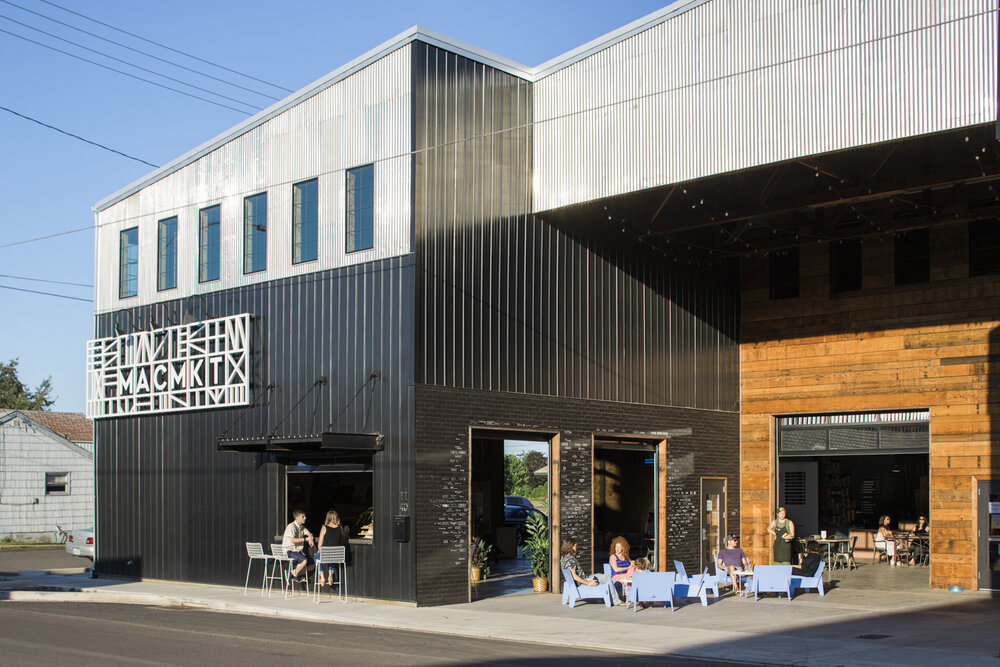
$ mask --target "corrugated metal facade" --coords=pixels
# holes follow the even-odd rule
[[[704,3],[551,73],[543,71],[534,86],[534,211],[542,211],[580,202],[803,156],[994,121],[997,115],[997,6],[990,0],[871,2],[860,0],[720,0]]]
[[[410,46],[404,46],[262,123],[216,149],[96,214],[95,311],[99,313],[273,280],[410,253],[411,223],[410,198],[397,194],[411,190],[411,147]],[[345,254],[345,169],[368,163],[375,164],[375,228],[373,249]],[[318,261],[292,264],[291,237],[292,184],[311,178],[319,178],[319,236]],[[243,197],[263,192],[268,193],[267,270],[249,274],[243,273]],[[219,281],[198,283],[198,210],[221,204],[221,272]],[[157,220],[178,216],[177,288],[157,293]],[[139,280],[137,297],[119,299],[118,270],[119,234],[122,229],[139,226]]]
[[[247,569],[244,541],[269,542],[289,520],[285,504],[285,467],[264,454],[216,452],[216,437],[319,434],[334,420],[332,431],[385,433],[385,449],[374,457],[374,507],[387,509],[376,514],[376,539],[373,545],[356,547],[348,585],[352,595],[414,601],[414,544],[389,540],[392,511],[402,489],[413,489],[413,258],[396,258],[217,292],[190,299],[171,301],[97,318],[97,336],[111,336],[116,323],[178,320],[188,306],[201,318],[248,312],[252,315],[253,394],[256,405],[249,407],[97,420],[98,572],[131,576],[237,585]],[[381,371],[381,380],[352,401],[372,371]],[[329,384],[312,387],[320,376],[327,376]]]
[[[415,152],[415,250],[417,258],[416,382],[439,386],[726,410],[737,409],[737,300],[733,272],[680,270],[629,245],[620,245],[600,235],[567,233],[530,213],[531,87],[526,81],[434,47],[418,44],[414,46]],[[559,228],[572,230],[572,214],[565,214]]]

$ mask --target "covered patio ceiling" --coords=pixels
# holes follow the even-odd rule
[[[994,125],[984,125],[833,153],[823,154],[651,189],[541,213],[540,218],[567,232],[624,244],[640,244],[677,259],[711,264],[721,259],[767,253],[803,244],[893,234],[900,231],[1000,216],[1000,167]]]

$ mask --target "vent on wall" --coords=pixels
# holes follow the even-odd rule
[[[785,471],[783,488],[785,505],[806,505],[806,473],[803,471]]]

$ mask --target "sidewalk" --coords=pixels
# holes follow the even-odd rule
[[[580,602],[574,610],[560,605],[558,594],[509,595],[466,604],[426,608],[351,600],[346,604],[328,596],[318,605],[302,594],[292,599],[262,598],[257,589],[244,596],[242,588],[163,582],[92,579],[88,573],[59,571],[22,571],[16,576],[0,577],[0,601],[86,601],[198,607],[226,612],[490,638],[590,647],[630,653],[661,654],[768,664],[805,665],[937,665],[960,662],[966,667],[1000,664],[1000,600],[979,592],[951,593],[939,590],[876,590],[850,587],[848,574],[821,599],[816,593],[800,593],[791,601],[771,597],[755,602],[727,594],[703,607],[696,602],[681,603],[676,610],[654,608],[637,611]],[[904,576],[894,572],[883,576]]]

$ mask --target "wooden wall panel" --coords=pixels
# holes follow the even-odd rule
[[[976,538],[973,520],[974,478],[1000,478],[1000,451],[1000,276],[968,277],[967,227],[963,224],[931,228],[931,281],[921,285],[893,287],[893,237],[864,242],[862,291],[829,296],[829,257],[826,243],[800,246],[800,265],[811,269],[801,277],[800,298],[775,301],[768,300],[768,260],[748,260],[741,267],[742,334],[741,345],[741,508],[743,544],[755,562],[770,562],[770,547],[766,532],[776,499],[774,416],[801,413],[929,408],[931,417],[930,444],[931,586],[976,588]]]

